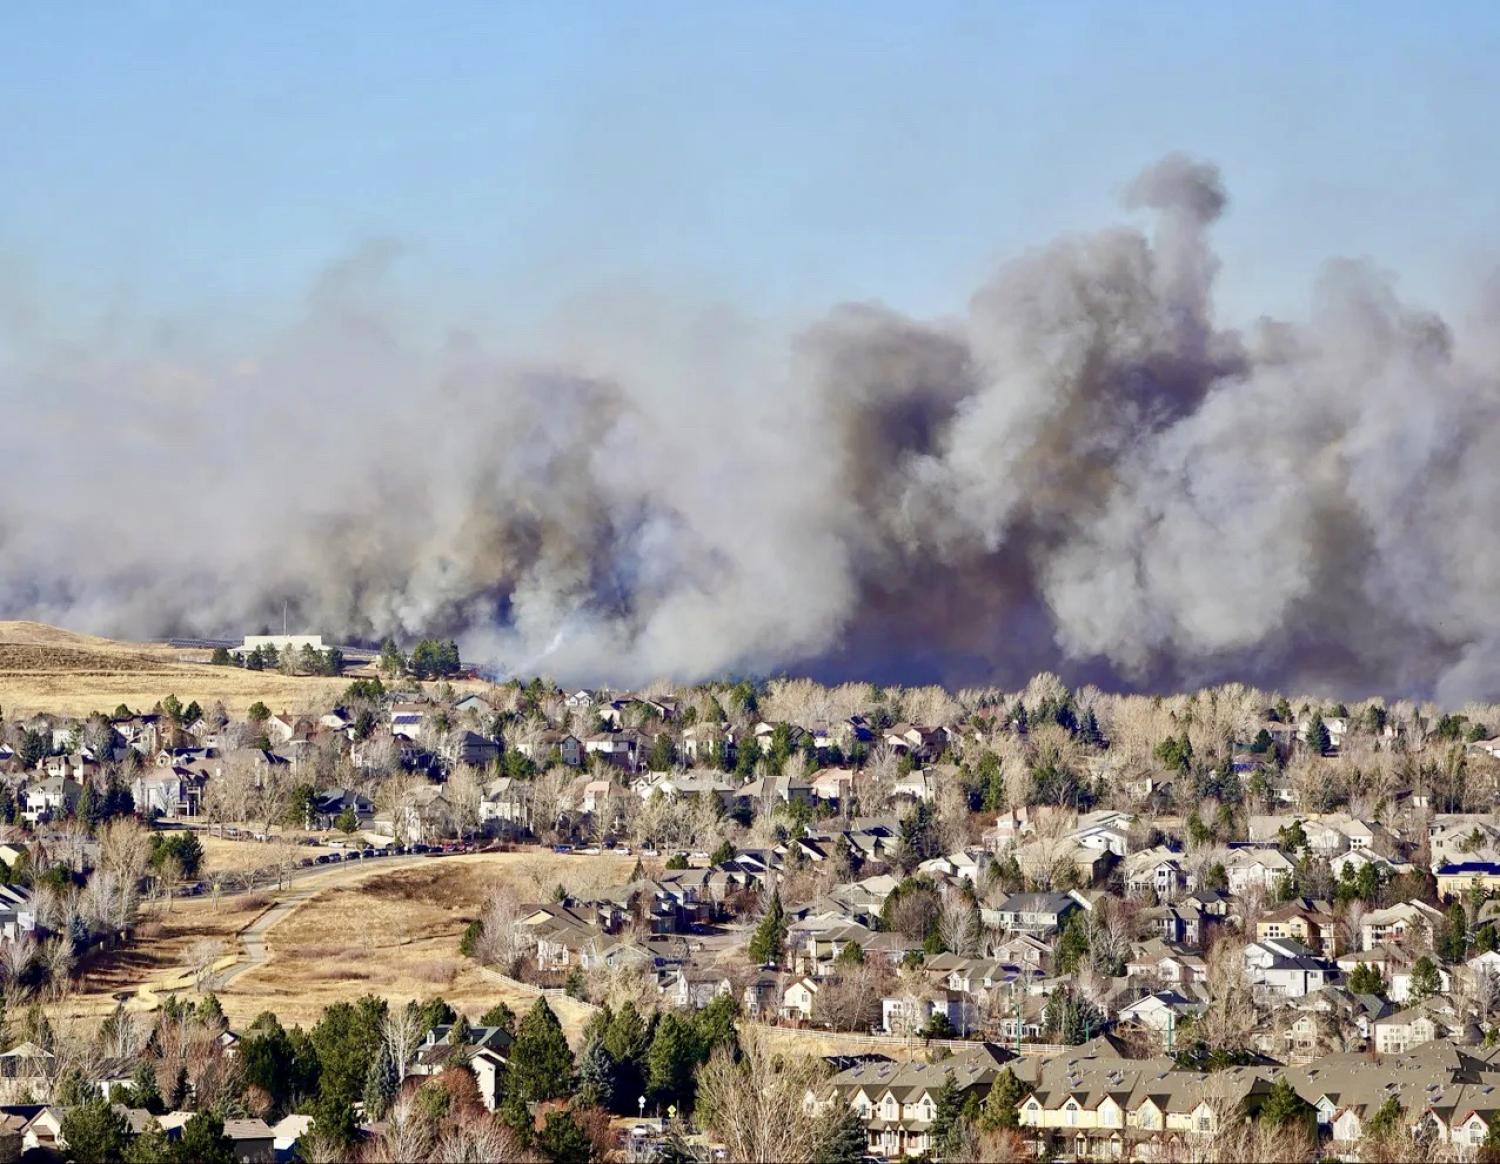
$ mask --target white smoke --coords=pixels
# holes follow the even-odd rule
[[[288,600],[300,625],[345,638],[456,633],[470,657],[576,679],[624,681],[792,668],[897,679],[1010,680],[1037,669],[1146,686],[1224,678],[1459,699],[1497,694],[1500,467],[1500,354],[1486,329],[1461,347],[1443,321],[1400,302],[1386,279],[1363,264],[1330,263],[1304,322],[1263,321],[1240,335],[1215,322],[1210,229],[1228,203],[1215,167],[1174,155],[1131,183],[1127,201],[1156,215],[1150,235],[1123,226],[1060,241],[1003,267],[957,321],[927,324],[873,305],[844,305],[787,341],[717,313],[678,326],[623,305],[618,327],[580,328],[541,360],[493,350],[470,335],[428,345],[402,328],[373,292],[390,257],[381,247],[337,267],[312,291],[303,320],[249,354],[210,356],[188,328],[146,336],[49,337],[43,311],[10,286],[0,318],[0,396],[9,440],[0,468],[0,612],[121,635],[236,634],[276,620]]]

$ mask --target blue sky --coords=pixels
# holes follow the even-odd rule
[[[1499,5],[1052,3],[448,3],[12,4],[0,8],[0,258],[62,319],[122,309],[170,318],[269,319],[294,311],[320,269],[375,237],[401,246],[401,278],[434,315],[522,328],[561,305],[620,287],[734,302],[771,317],[812,315],[837,299],[879,299],[921,315],[956,311],[998,260],[1061,233],[1119,220],[1118,191],[1137,169],[1171,148],[1217,160],[1231,191],[1230,216],[1218,227],[1225,309],[1236,316],[1300,312],[1320,263],[1331,255],[1367,256],[1400,275],[1402,293],[1440,308],[1459,308],[1496,255]]]

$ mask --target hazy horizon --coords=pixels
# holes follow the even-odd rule
[[[976,6],[758,6],[753,10],[453,5],[434,15],[392,5],[328,5],[304,12],[135,5],[18,10],[1,14],[0,391],[10,437],[0,468],[0,612],[118,636],[234,635],[291,620],[332,637],[452,635],[489,666],[626,682],[743,673],[1005,685],[1044,669],[1118,689],[1156,690],[1221,680],[1455,701],[1498,696],[1500,436],[1500,258],[1492,239],[1494,91],[1485,78],[1500,38],[1500,11],[1462,5],[1440,24],[1396,4],[1218,11],[1177,5]]]

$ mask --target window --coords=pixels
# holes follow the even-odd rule
[[[1197,1122],[1198,1130],[1206,1132],[1210,1130],[1212,1121],[1210,1115],[1199,1115]]]

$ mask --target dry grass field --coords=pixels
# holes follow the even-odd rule
[[[573,891],[618,882],[630,874],[630,859],[515,853],[444,858],[320,891],[270,930],[267,936],[268,961],[237,976],[219,995],[232,1021],[248,1021],[263,1010],[273,1010],[289,1021],[311,1022],[327,1004],[372,992],[397,1001],[440,994],[452,1004],[476,1015],[498,1001],[517,1002],[510,992],[458,954],[458,940],[467,922],[478,916],[494,884],[509,880],[525,898],[548,899],[559,880]]]
[[[176,649],[162,644],[122,643],[31,622],[0,621],[0,706],[11,719],[43,711],[80,717],[94,711],[110,712],[122,703],[136,710],[148,709],[170,692],[185,704],[196,699],[205,708],[221,700],[231,715],[243,716],[251,704],[261,701],[277,712],[323,711],[346,688],[349,678],[294,677],[211,665],[209,651]],[[483,689],[484,684],[458,683],[459,688]]]
[[[273,1010],[288,1023],[313,1023],[326,1005],[372,992],[397,1002],[439,994],[474,1017],[498,1001],[528,1006],[533,993],[495,979],[457,953],[463,927],[479,914],[492,887],[505,880],[525,898],[548,899],[557,883],[577,891],[619,882],[629,875],[633,859],[606,855],[582,856],[526,851],[417,860],[402,866],[360,865],[331,869],[280,893],[259,894],[251,902],[226,896],[217,907],[203,899],[181,904],[155,922],[132,948],[95,959],[75,995],[50,1010],[61,1022],[94,1021],[114,1005],[113,996],[178,979],[199,939],[222,940],[231,951],[243,945],[235,936],[264,913],[268,904],[288,899],[296,904],[264,934],[266,961],[233,975],[216,991],[232,1023],[245,1025],[263,1010]],[[565,998],[553,1005],[571,1036],[579,1033],[588,1009]]]
[[[113,1009],[116,994],[132,994],[142,985],[171,975],[190,962],[189,948],[201,940],[222,941],[229,950],[235,946],[234,935],[267,909],[268,901],[265,895],[242,895],[211,901],[174,902],[171,912],[152,911],[138,928],[136,939],[128,947],[91,958],[82,967],[75,992],[57,1007],[57,1016],[65,1020],[96,1019]]]

